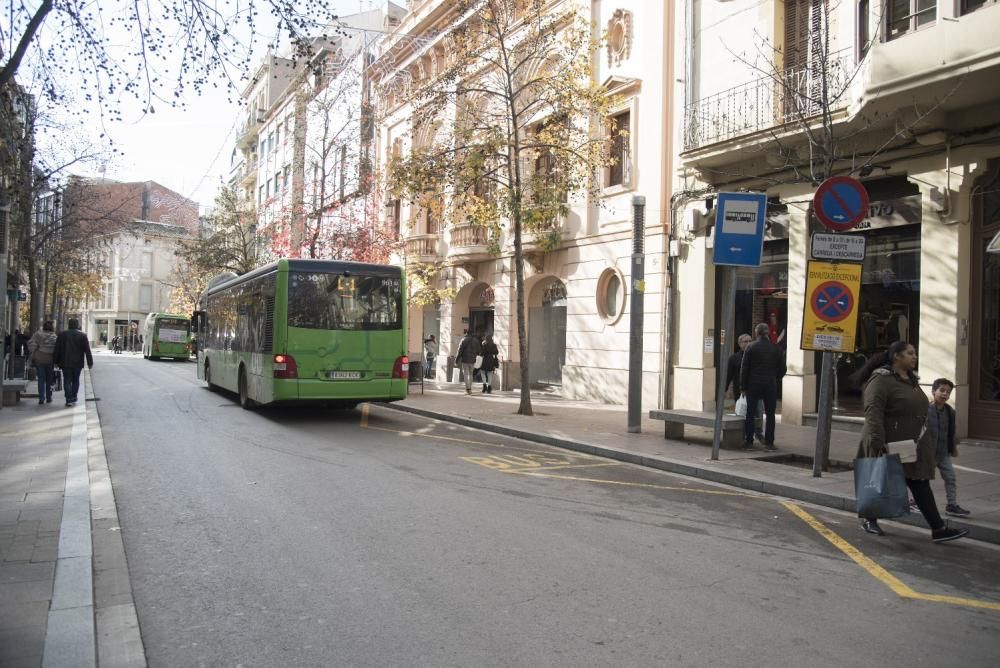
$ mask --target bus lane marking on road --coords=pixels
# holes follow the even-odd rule
[[[1000,611],[1000,603],[960,597],[921,593],[911,588],[868,557],[795,503],[783,500],[779,502],[870,574],[888,587],[900,597],[933,602],[998,611]]]
[[[735,496],[764,500],[776,500],[870,574],[902,598],[991,610],[1000,611],[1000,603],[962,597],[924,593],[914,590],[841,537],[795,503],[759,494],[634,482],[609,480],[540,472],[540,466],[532,469],[501,466],[503,458],[495,457],[478,458],[464,457],[462,459],[500,472],[535,477],[629,487],[691,492],[710,495]]]
[[[622,466],[617,462],[579,463],[568,459],[561,459],[548,454],[529,454],[519,455],[468,456],[460,458],[464,461],[478,465],[488,469],[511,473],[536,472],[534,471],[574,468],[610,467]]]
[[[502,443],[488,442],[464,438],[440,435],[429,433],[372,426],[368,420],[367,405],[364,405],[362,412],[361,427],[372,431],[381,431],[404,437],[418,437],[454,443],[496,448],[512,451],[537,454],[552,457],[552,450],[545,450],[507,445]],[[597,456],[584,453],[576,453],[573,457],[589,461],[603,461],[602,466],[622,466],[620,462],[608,462]],[[564,463],[569,463],[569,460],[559,460]]]

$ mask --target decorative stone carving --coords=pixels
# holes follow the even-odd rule
[[[623,9],[617,9],[609,20],[607,30],[607,42],[608,62],[609,66],[616,66],[621,64],[630,57],[634,33],[633,28],[633,13]]]

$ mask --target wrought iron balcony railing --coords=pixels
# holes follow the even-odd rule
[[[773,77],[765,76],[737,86],[687,105],[685,109],[684,150],[689,151],[818,115],[822,112],[822,90],[825,82],[831,112],[847,106],[846,90],[857,67],[852,48],[830,54],[824,69],[823,62],[816,62],[801,68],[787,70]]]

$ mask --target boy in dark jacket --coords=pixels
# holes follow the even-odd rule
[[[929,404],[927,420],[928,430],[932,436],[935,448],[935,461],[944,481],[947,500],[946,515],[959,517],[970,515],[971,512],[961,507],[957,501],[957,483],[952,458],[957,456],[957,447],[955,433],[955,411],[947,402],[955,385],[949,379],[939,378],[932,383],[932,400]]]
[[[88,368],[93,368],[93,359],[88,337],[79,328],[79,321],[72,317],[68,323],[69,328],[58,334],[56,341],[54,355],[55,363],[62,371],[66,406],[70,407],[76,405],[82,370],[85,360]]]

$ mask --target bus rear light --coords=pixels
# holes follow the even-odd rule
[[[407,379],[409,370],[409,360],[408,356],[404,355],[397,358],[394,364],[392,375],[392,378],[397,379]]]
[[[273,378],[298,378],[297,365],[293,357],[289,355],[275,354],[273,360]]]

